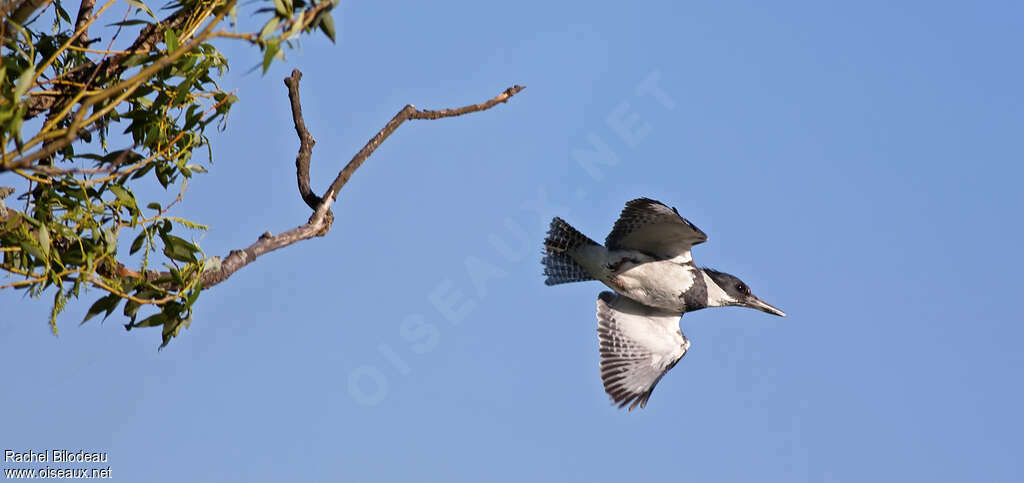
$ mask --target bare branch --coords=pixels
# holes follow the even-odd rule
[[[303,199],[310,208],[315,209],[321,204],[321,198],[310,190],[309,167],[312,149],[316,142],[306,127],[303,117],[299,93],[299,82],[303,75],[298,69],[294,69],[289,77],[284,79],[288,91],[295,130],[300,142],[299,150],[295,160],[296,165],[298,188]]]
[[[459,108],[436,111],[418,110],[411,105],[406,106],[356,154],[340,173],[323,198],[317,197],[318,202],[311,207],[316,209],[307,222],[286,232],[275,235],[268,233],[259,236],[258,240],[244,249],[232,250],[222,262],[219,269],[205,271],[201,276],[200,282],[205,289],[223,282],[240,269],[267,253],[313,237],[327,235],[333,221],[333,215],[330,209],[336,198],[337,190],[345,184],[354,172],[372,153],[406,119],[439,119],[485,110],[505,101],[525,88],[517,85],[510,88],[489,101]],[[308,170],[313,141],[303,121],[298,93],[298,83],[303,75],[297,70],[293,70],[292,75],[284,80],[289,92],[295,129],[300,141],[300,149],[296,159],[297,175],[303,199],[309,204],[311,200],[306,196],[316,197],[309,188]],[[119,265],[115,270],[116,275],[153,280],[170,277],[169,272],[148,271],[144,274]]]
[[[465,106],[460,108],[450,109],[445,109],[436,111],[432,110],[415,110],[410,116],[411,119],[427,119],[431,120],[449,117],[453,117],[489,109],[500,103],[505,103],[510,98],[523,90],[525,86],[516,85],[507,89],[503,92],[490,100],[482,103]]]
[[[219,284],[243,267],[252,262],[262,255],[297,242],[325,234],[325,228],[329,229],[327,222],[333,200],[329,194],[319,206],[307,223],[275,236],[261,236],[256,242],[242,250],[234,250],[223,260],[219,269],[205,271],[202,275],[200,281],[204,289]]]
[[[523,90],[525,86],[514,85],[492,99],[483,103],[476,104],[454,109],[446,109],[438,111],[425,110],[421,111],[416,109],[413,105],[407,105],[394,116],[349,162],[341,171],[331,185],[329,191],[337,194],[366,159],[407,119],[437,119],[458,116],[469,113],[486,110],[498,104],[503,103],[516,94]]]

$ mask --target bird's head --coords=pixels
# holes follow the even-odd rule
[[[786,313],[765,302],[753,294],[748,286],[735,276],[714,270],[705,268],[704,271],[720,289],[721,294],[709,287],[709,306],[741,306],[755,309],[778,316],[785,317]]]

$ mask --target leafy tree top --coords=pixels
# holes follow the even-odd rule
[[[209,127],[224,129],[232,105],[239,99],[218,84],[229,63],[213,43],[217,38],[245,42],[263,51],[263,71],[303,34],[318,30],[334,41],[332,12],[337,0],[271,0],[253,12],[266,20],[259,31],[239,31],[237,0],[182,0],[165,5],[163,19],[142,0],[81,1],[74,21],[59,0],[13,0],[0,6],[3,57],[0,72],[0,268],[7,276],[0,289],[26,290],[33,298],[52,291],[51,329],[57,334],[57,318],[68,302],[83,295],[83,287],[97,287],[105,294],[92,304],[83,323],[96,315],[109,316],[120,307],[128,327],[162,327],[162,347],[190,323],[197,296],[266,252],[327,232],[333,219],[329,209],[335,195],[367,157],[405,120],[449,117],[490,108],[522,90],[518,85],[489,101],[457,109],[422,111],[406,105],[340,172],[324,196],[315,195],[309,187],[308,165],[314,141],[302,120],[297,71],[286,80],[300,146],[296,164],[300,194],[314,212],[307,223],[276,236],[267,233],[254,244],[223,257],[208,256],[192,238],[207,226],[172,215],[172,208],[185,194],[190,178],[207,170],[197,158],[211,156]],[[118,252],[118,241],[130,236],[128,255],[138,258],[138,269],[128,268]],[[144,188],[157,183],[164,191]]]

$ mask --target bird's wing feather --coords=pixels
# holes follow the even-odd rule
[[[690,261],[690,248],[707,240],[706,234],[690,222],[679,215],[675,208],[671,208],[657,201],[645,198],[640,198],[628,202],[607,238],[605,244],[609,250],[622,249],[635,249],[665,259],[683,257],[686,261]]]
[[[629,411],[638,406],[644,408],[654,388],[667,371],[671,369],[684,355],[689,347],[689,342],[678,328],[678,321],[682,314],[642,305],[624,296],[605,291],[600,294],[597,303],[598,332],[600,344],[601,376],[606,391],[614,402],[621,408],[629,405]]]

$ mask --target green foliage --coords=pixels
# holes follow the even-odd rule
[[[208,227],[168,214],[185,193],[192,176],[208,171],[195,154],[210,154],[211,128],[225,129],[231,107],[240,99],[218,84],[229,64],[213,42],[220,39],[248,42],[263,51],[262,71],[303,33],[319,29],[333,41],[332,1],[270,0],[255,12],[272,14],[259,32],[241,33],[224,27],[239,14],[234,0],[183,0],[170,4],[167,17],[159,19],[143,1],[129,0],[130,12],[126,17],[98,5],[87,36],[76,36],[74,22],[59,2],[46,4],[40,18],[52,18],[52,29],[18,25],[9,17],[0,27],[3,49],[0,73],[0,265],[8,280],[0,280],[0,289],[26,290],[32,298],[53,291],[50,327],[57,334],[57,318],[69,301],[83,296],[82,286],[98,288],[103,294],[91,304],[83,323],[102,313],[104,320],[122,305],[128,328],[162,326],[162,347],[190,323],[204,271],[220,269],[220,259],[207,257],[193,237]],[[118,258],[121,239],[131,240],[127,255],[134,257],[137,271]],[[151,188],[151,179],[165,191]],[[177,195],[168,200],[166,189]]]
[[[333,19],[329,12],[337,4],[336,0],[318,3],[308,3],[304,0],[273,0],[273,8],[268,7],[259,9],[256,13],[274,13],[271,17],[263,26],[258,36],[258,41],[264,51],[262,69],[265,74],[274,58],[283,59],[282,43],[288,44],[297,39],[300,34],[318,28],[334,43],[335,35]]]

